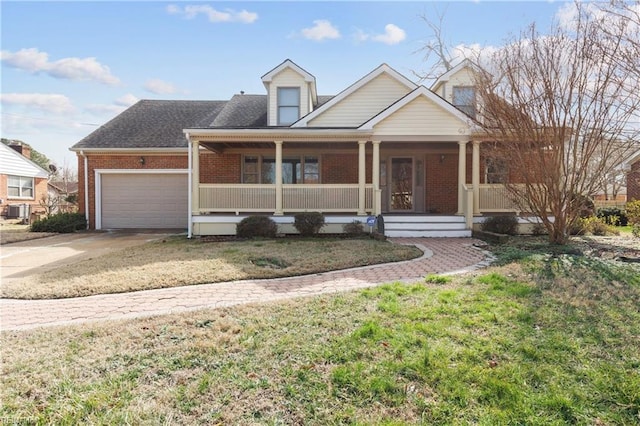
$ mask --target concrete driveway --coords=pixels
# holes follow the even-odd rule
[[[7,283],[36,273],[40,273],[66,265],[100,256],[107,253],[169,236],[174,234],[166,231],[152,232],[86,232],[70,234],[61,234],[50,237],[14,243],[0,246],[0,266],[2,283]]]

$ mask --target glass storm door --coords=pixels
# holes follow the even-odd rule
[[[412,211],[414,207],[413,170],[413,157],[403,157],[401,158],[391,158],[391,180],[390,203],[392,211]]]

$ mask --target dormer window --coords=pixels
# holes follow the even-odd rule
[[[278,87],[277,92],[278,118],[278,125],[289,125],[300,119],[300,88],[296,87]]]
[[[452,92],[452,101],[453,105],[474,119],[476,116],[476,103],[475,88],[472,86],[454,86]]]

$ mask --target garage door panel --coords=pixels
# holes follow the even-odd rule
[[[101,179],[101,209],[102,229],[123,228],[186,228],[188,211],[188,186],[186,174],[102,174]]]

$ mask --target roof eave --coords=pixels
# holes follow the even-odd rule
[[[68,150],[77,153],[88,152],[88,153],[95,152],[106,152],[104,151],[113,152],[133,153],[138,152],[151,152],[168,153],[172,152],[181,153],[187,151],[187,146],[183,147],[133,147],[129,148],[113,147],[72,147]]]

